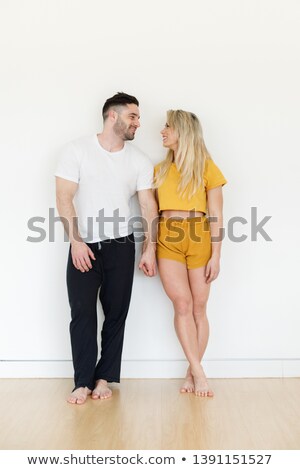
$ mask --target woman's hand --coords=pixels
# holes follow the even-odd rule
[[[213,254],[208,263],[206,267],[205,272],[206,282],[209,283],[213,281],[217,278],[220,271],[220,259],[219,255],[215,255]]]

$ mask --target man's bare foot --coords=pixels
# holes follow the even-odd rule
[[[106,380],[101,379],[96,381],[96,386],[93,391],[92,394],[92,398],[95,399],[106,399],[111,397],[112,395],[112,391],[108,386],[108,384]]]
[[[91,390],[86,387],[79,387],[73,391],[67,399],[67,401],[68,403],[81,405],[84,404],[87,398],[87,396],[91,394]]]
[[[195,395],[201,397],[213,397],[214,395],[213,391],[210,388],[208,384],[206,376],[201,365],[200,366],[199,373],[197,370],[197,374],[193,374],[193,376],[195,387]]]
[[[187,374],[183,384],[180,390],[181,393],[189,393],[194,392],[195,389],[193,377],[191,373]]]

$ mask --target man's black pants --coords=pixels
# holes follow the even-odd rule
[[[81,387],[93,388],[97,379],[104,379],[110,382],[119,382],[125,323],[130,302],[132,287],[134,268],[135,247],[133,234],[122,238],[105,240],[98,243],[87,243],[95,255],[96,260],[91,260],[93,268],[83,273],[74,267],[70,251],[67,269],[67,282],[69,301],[71,309],[71,317],[70,330],[74,372],[75,389]],[[97,340],[97,298],[100,287],[100,299],[104,314],[104,321],[101,336],[101,357],[97,364],[98,351]]]

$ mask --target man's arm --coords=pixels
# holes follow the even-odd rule
[[[95,259],[94,255],[90,248],[84,243],[79,233],[76,212],[73,204],[73,200],[78,187],[77,183],[64,179],[60,177],[56,177],[56,199],[58,211],[71,244],[71,253],[74,266],[82,272],[89,271],[92,267],[90,258]]]
[[[157,236],[158,214],[158,210],[157,203],[154,196],[154,191],[151,189],[138,191],[138,198],[142,213],[144,230],[145,240],[143,246],[143,251],[139,265],[139,269],[142,269],[145,275],[151,277],[156,275],[156,246]]]
[[[222,239],[223,217],[222,213],[223,209],[222,185],[215,188],[207,191],[207,197],[209,216],[212,220],[210,222],[210,227],[212,242],[212,255],[207,265],[206,270],[206,282],[210,282],[216,279],[219,273],[220,269],[220,259]]]

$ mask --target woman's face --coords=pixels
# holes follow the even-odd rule
[[[178,136],[176,131],[166,123],[165,126],[161,132],[161,133],[163,140],[163,145],[164,147],[172,149],[174,151],[176,151],[178,147]]]

